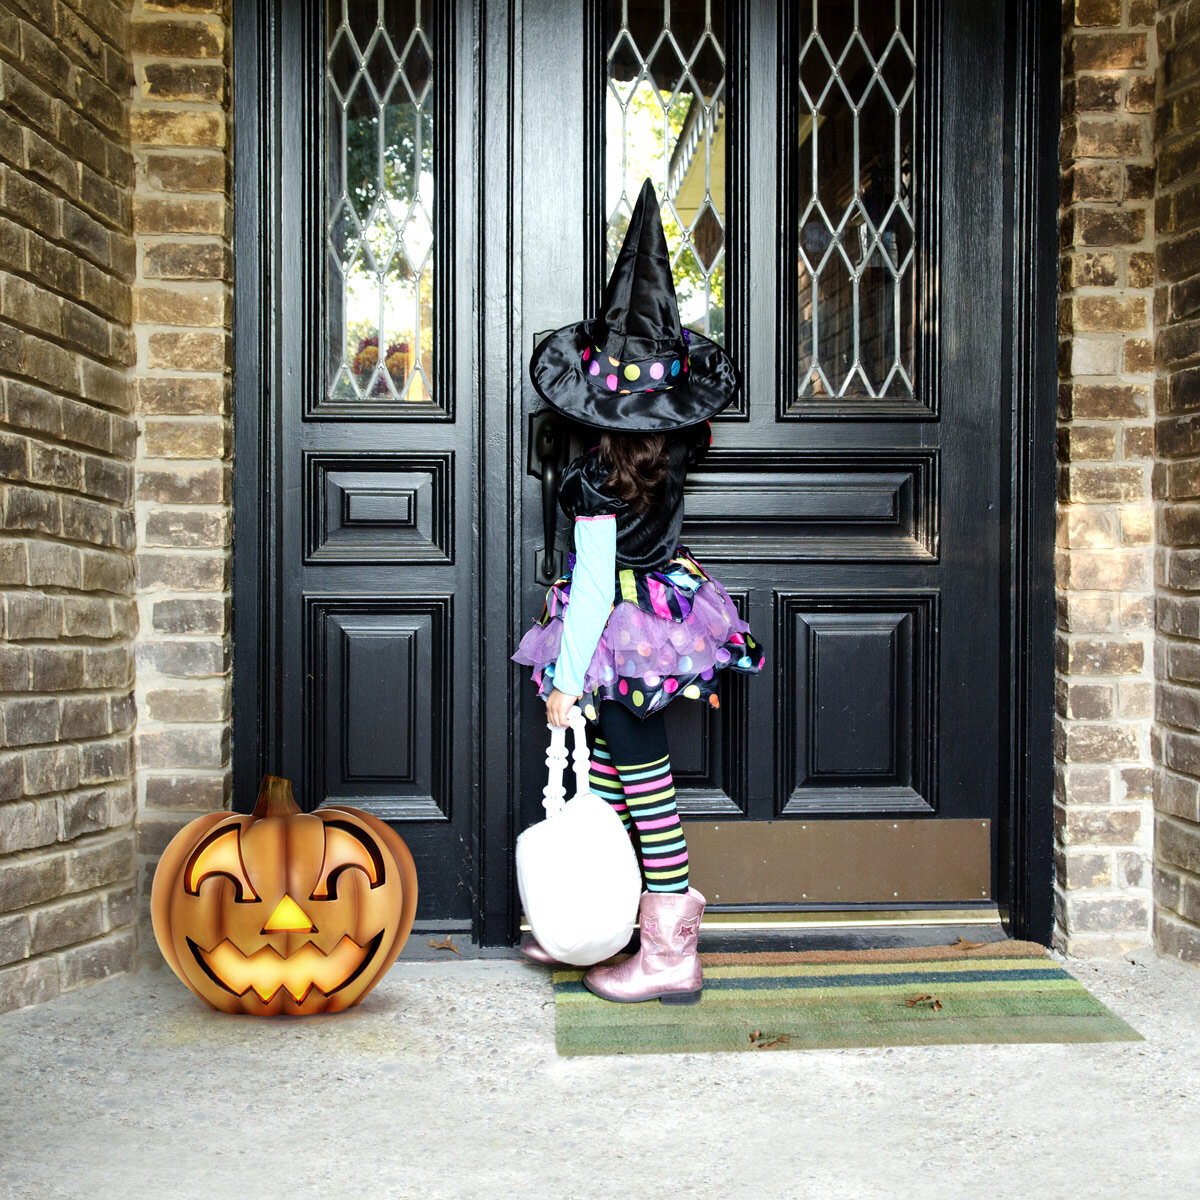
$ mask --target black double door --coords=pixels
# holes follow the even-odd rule
[[[537,335],[593,310],[642,169],[657,174],[685,321],[722,339],[743,371],[739,399],[714,422],[714,447],[688,487],[684,542],[726,585],[768,654],[762,677],[726,679],[716,707],[679,702],[669,709],[670,740],[695,877],[713,911],[996,906],[1004,903],[1013,849],[1009,842],[1014,264],[1021,250],[1012,204],[1015,43],[1024,28],[1002,0],[968,3],[662,4],[484,6],[330,0],[265,6],[237,79],[264,92],[237,112],[263,145],[237,155],[242,178],[256,171],[258,213],[239,217],[239,331],[259,330],[263,358],[239,350],[235,606],[235,803],[245,808],[263,768],[297,779],[303,805],[354,804],[393,822],[414,853],[422,889],[418,920],[506,943],[517,929],[512,840],[541,811],[545,711],[510,653],[542,603],[547,488],[527,360]],[[561,429],[558,461],[586,445],[585,431]],[[257,268],[272,283],[254,292],[242,275]]]

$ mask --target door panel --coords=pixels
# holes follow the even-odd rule
[[[306,731],[314,790],[326,802],[363,807],[389,821],[452,822],[451,770],[455,721],[443,703],[452,686],[452,597],[326,596],[307,594],[305,598],[306,640],[321,688],[311,688],[310,728]]]
[[[777,675],[783,680],[775,752],[781,769],[777,787],[778,813],[831,814],[857,812],[936,812],[936,669],[938,593],[818,596],[775,592]]]
[[[938,447],[914,447],[909,453],[891,449],[772,450],[714,447],[700,469],[689,475],[687,499],[688,545],[704,562],[795,562],[798,558],[877,561],[882,559],[937,560]]]

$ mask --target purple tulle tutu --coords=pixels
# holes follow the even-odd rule
[[[601,699],[616,699],[641,716],[663,707],[678,696],[706,700],[716,708],[717,672],[724,667],[747,673],[758,673],[765,662],[760,648],[721,583],[709,576],[693,594],[690,613],[680,622],[648,612],[625,600],[614,606],[584,676],[583,710],[588,719],[596,720],[595,705]],[[533,667],[532,678],[544,698],[553,690],[553,671],[560,652],[563,622],[559,614],[542,623],[535,624],[524,636],[512,660]]]

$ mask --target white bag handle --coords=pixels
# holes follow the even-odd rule
[[[563,779],[567,759],[566,742],[566,728],[547,723],[547,727],[552,731],[546,758],[548,781],[543,793],[543,806],[549,818],[562,811],[565,804],[565,790]],[[573,705],[567,715],[568,723],[573,732],[573,767],[576,783],[575,797],[590,794],[589,767],[590,763],[585,731],[585,718],[577,705]]]

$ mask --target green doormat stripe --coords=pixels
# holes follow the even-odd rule
[[[565,1055],[833,1048],[864,1046],[1039,1042],[1089,1042],[1143,1040],[1139,1034],[1109,1010],[1035,943],[1011,941],[975,946],[841,952],[702,954],[706,985],[699,1005],[666,1007],[655,1001],[625,1005],[604,1001],[582,987],[583,969],[554,971],[558,1052]]]
[[[1053,1017],[1068,1015],[1104,1018],[1110,1014],[1091,997],[1040,997],[988,997],[959,1014],[957,1004],[954,1010],[956,1019],[1043,1015]],[[869,1001],[809,1007],[803,1011],[804,1026],[846,1025],[856,1020],[881,1024],[941,1024],[949,1020],[944,1002],[942,1011],[937,1012],[927,1005],[908,1008],[906,1004],[892,1006],[891,1012],[881,1015],[878,1004]],[[643,1030],[656,1026],[672,1024],[679,1019],[651,1013],[644,1019],[631,1021],[609,1016],[588,1023],[591,1028],[612,1032],[627,1027]],[[754,1028],[771,1029],[790,1015],[775,1005],[745,1004],[736,1015],[754,1021]],[[700,1005],[697,1012],[685,1022],[691,1029],[720,1028],[729,1025],[730,1012],[720,1009],[706,1010]]]

